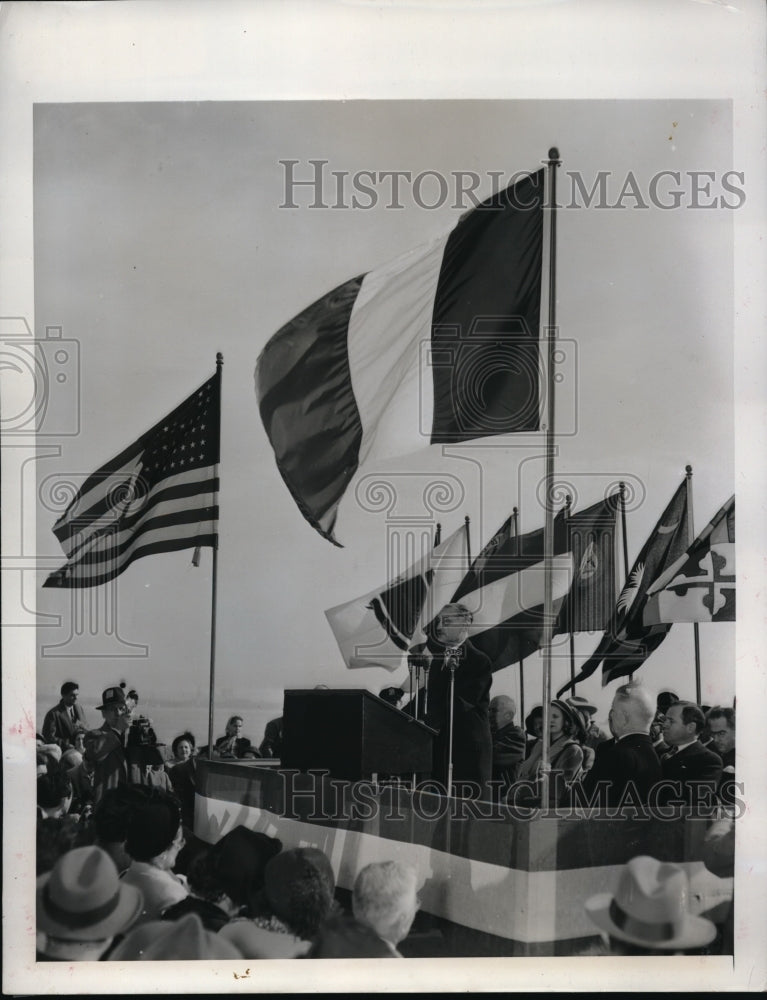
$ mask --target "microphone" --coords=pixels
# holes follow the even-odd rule
[[[444,659],[444,667],[447,667],[452,670],[456,669],[462,656],[463,650],[459,645],[445,648]]]

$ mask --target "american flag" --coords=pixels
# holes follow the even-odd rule
[[[138,557],[200,546],[217,546],[219,437],[220,425],[220,375],[219,371],[175,409],[120,454],[88,477],[52,529],[67,556],[67,563],[48,577],[44,587],[82,588],[96,586],[117,577]]]

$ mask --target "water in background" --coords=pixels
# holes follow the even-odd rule
[[[159,742],[170,744],[177,735],[187,730],[194,734],[198,746],[206,745],[208,738],[208,702],[194,704],[160,699],[152,701],[141,699],[133,718],[140,714],[150,717]],[[237,714],[243,716],[244,724],[242,735],[247,736],[256,747],[262,741],[267,721],[282,715],[281,695],[270,700],[271,707],[264,707],[264,701],[257,702],[244,698],[230,704],[216,704],[214,715],[214,740],[224,734],[226,721],[232,715]],[[45,700],[37,699],[36,729],[40,731],[45,713],[59,701],[55,698]],[[84,706],[89,727],[95,728],[101,725],[103,720],[100,712],[84,700]]]

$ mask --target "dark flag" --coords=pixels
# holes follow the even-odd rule
[[[53,529],[67,557],[67,563],[48,577],[44,587],[82,588],[96,586],[116,577],[139,557],[193,547],[217,545],[219,436],[220,420],[220,376],[218,372],[174,410],[111,461],[89,476]]]
[[[575,569],[573,583],[560,611],[554,634],[604,629],[609,621],[615,602],[615,531],[619,494],[615,493],[584,510],[570,515],[566,521],[568,547],[572,553]]]
[[[688,542],[687,517],[687,484],[686,479],[678,488],[637,558],[620,594],[609,624],[594,653],[583,665],[575,678],[558,691],[557,698],[591,675],[603,663],[603,686],[619,677],[627,675],[642,666],[650,654],[661,644],[671,626],[666,624],[646,627],[642,619],[649,586],[686,550]]]
[[[348,485],[362,462],[394,457],[435,443],[454,443],[485,436],[539,430],[539,342],[543,217],[543,173],[542,169],[492,196],[462,217],[449,234],[340,285],[300,313],[272,336],[258,359],[255,377],[260,414],[282,477],[305,518],[324,537],[338,545],[334,533],[338,507]]]

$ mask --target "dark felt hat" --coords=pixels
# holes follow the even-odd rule
[[[264,885],[264,871],[268,862],[281,852],[282,846],[281,840],[243,826],[238,826],[221,838],[211,849],[210,857],[212,868],[221,887],[235,904],[242,905],[251,901],[251,897]]]
[[[113,686],[104,690],[102,694],[102,704],[96,707],[98,710],[109,707],[123,707],[126,703],[126,696],[123,688],[119,686]]]

